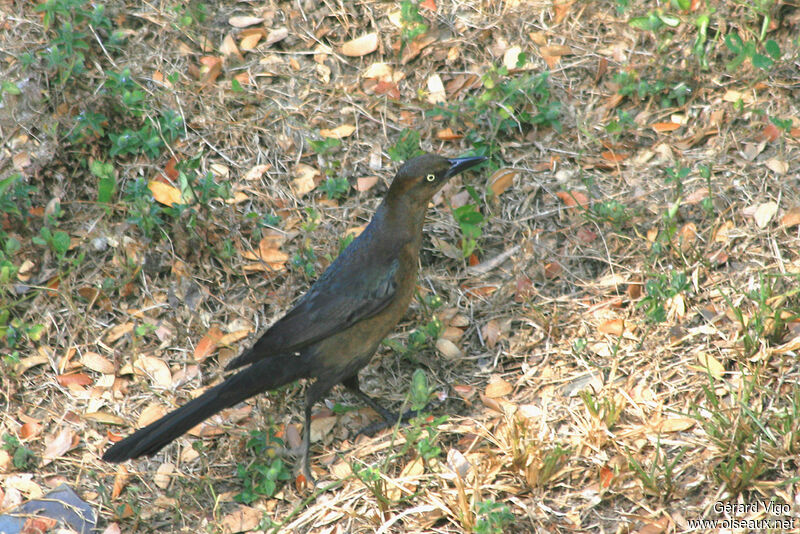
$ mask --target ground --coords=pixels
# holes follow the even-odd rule
[[[0,368],[0,512],[66,482],[97,510],[104,532],[498,532],[799,530],[800,374],[800,285],[800,110],[799,12],[793,2],[606,2],[471,1],[135,3],[50,0],[41,4],[1,0],[0,200]],[[224,412],[151,458],[114,466],[99,459],[109,444],[224,379],[222,368],[286,311],[369,219],[400,163],[422,150],[450,156],[485,154],[490,161],[450,183],[428,209],[417,300],[361,375],[363,389],[395,408],[433,398],[427,418],[368,437],[356,434],[378,416],[338,387],[315,410],[312,452],[315,487],[298,474],[297,461],[269,446],[298,444],[305,383],[295,383]]]

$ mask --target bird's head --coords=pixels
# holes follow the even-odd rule
[[[399,169],[390,187],[387,198],[397,198],[404,197],[426,206],[435,193],[452,177],[485,161],[485,157],[448,158],[433,154],[425,154],[405,162]]]

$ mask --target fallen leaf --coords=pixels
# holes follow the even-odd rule
[[[486,397],[493,399],[505,396],[513,391],[513,386],[502,378],[498,377],[494,377],[487,385],[485,392]]]
[[[249,16],[233,16],[229,18],[229,24],[237,28],[243,28],[255,25],[260,23],[264,21],[264,19],[259,17]]]
[[[159,419],[165,415],[166,413],[165,409],[161,406],[157,404],[151,404],[142,410],[137,421],[137,427],[142,428]]]
[[[369,79],[378,79],[391,82],[393,71],[392,67],[387,63],[381,62],[377,62],[370,65],[361,75],[363,77]]]
[[[68,374],[57,375],[57,380],[59,384],[65,387],[74,386],[86,386],[94,383],[91,377],[84,373],[72,373]]]
[[[155,200],[160,203],[170,207],[176,204],[181,204],[182,200],[180,190],[173,186],[157,180],[153,180],[149,182],[148,186]]]
[[[440,130],[436,134],[436,138],[447,141],[456,140],[463,138],[465,136],[458,134],[454,133],[450,127]]]
[[[124,465],[119,465],[117,468],[112,489],[111,497],[114,499],[118,498],[121,494],[123,490],[126,485],[129,478],[129,473],[127,469]]]
[[[194,354],[194,359],[197,361],[202,361],[209,357],[216,350],[219,340],[223,337],[223,332],[216,326],[212,326],[195,346]]]
[[[489,179],[489,187],[496,197],[504,192],[512,185],[515,178],[519,173],[516,169],[510,168],[501,168],[494,172]]]
[[[438,74],[435,74],[427,79],[427,86],[428,94],[427,99],[429,103],[433,104],[446,103],[446,94],[443,82]]]
[[[800,225],[800,207],[794,207],[788,211],[782,216],[781,221],[781,225],[785,227],[791,227],[795,226]]]
[[[651,127],[654,131],[659,133],[670,132],[674,131],[680,128],[682,125],[677,123],[671,122],[659,122],[651,125]]]
[[[64,427],[56,435],[49,438],[45,438],[45,450],[43,454],[43,464],[47,465],[53,460],[62,456],[74,446],[79,441],[76,433],[69,428]]]
[[[114,364],[109,360],[100,354],[93,352],[85,352],[80,359],[82,365],[93,371],[105,374],[114,374],[115,370]]]
[[[518,59],[522,51],[521,47],[515,45],[510,47],[505,51],[503,59],[503,64],[509,71],[517,68]]]
[[[489,348],[494,348],[497,344],[500,338],[501,332],[499,324],[496,320],[492,319],[485,324],[481,330],[481,333],[484,340]]]
[[[754,218],[758,227],[761,228],[765,228],[770,221],[777,212],[778,208],[778,203],[771,201],[759,205],[756,209],[754,214]]]
[[[249,181],[260,179],[272,166],[271,164],[263,164],[261,165],[257,165],[249,169],[243,176],[244,180]]]
[[[621,336],[624,332],[624,319],[613,319],[604,322],[598,326],[598,330],[602,333],[618,336]]]
[[[462,358],[463,354],[461,350],[451,341],[447,339],[440,337],[436,342],[436,348],[446,359],[451,360],[456,360]]]
[[[310,426],[310,440],[313,444],[319,441],[332,430],[336,423],[337,417],[333,415],[329,416],[313,417]]]
[[[175,465],[171,463],[163,463],[158,467],[153,479],[153,481],[156,486],[163,490],[166,490],[170,483],[172,479],[172,475],[175,470]]]
[[[134,364],[134,370],[151,378],[154,384],[164,387],[169,387],[172,383],[172,376],[168,366],[164,361],[156,357],[150,356],[140,356]]]
[[[582,207],[587,207],[589,203],[589,199],[585,194],[579,191],[560,191],[555,194],[569,208],[571,208],[579,205]]]
[[[777,174],[781,176],[785,175],[788,171],[789,167],[788,163],[784,159],[770,158],[764,163],[768,168]]]
[[[378,176],[357,177],[355,189],[360,192],[365,192],[369,190],[377,184],[379,180]]]
[[[664,432],[678,432],[687,430],[695,426],[696,422],[695,420],[687,417],[674,417],[663,420],[658,427],[659,431]]]
[[[353,57],[360,57],[375,51],[378,47],[379,39],[377,32],[373,32],[354,39],[343,44],[341,48],[342,55]]]
[[[343,138],[348,137],[353,134],[356,128],[354,125],[347,124],[343,124],[333,129],[321,129],[319,133],[321,137],[328,138],[340,139]]]
[[[721,379],[725,372],[724,366],[713,356],[705,352],[701,351],[697,353],[697,359],[700,365],[699,367],[695,366],[692,368],[705,372],[710,373],[711,376],[717,379]]]
[[[252,33],[245,36],[241,39],[239,46],[241,50],[247,51],[255,49],[258,44],[264,35],[257,33]]]
[[[291,183],[294,194],[298,196],[302,196],[313,190],[316,186],[315,178],[320,175],[319,171],[313,167],[303,163],[296,165],[293,171],[294,178]]]

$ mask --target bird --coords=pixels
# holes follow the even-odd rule
[[[307,480],[314,482],[309,459],[311,412],[313,406],[334,386],[341,383],[392,425],[398,418],[359,388],[358,373],[370,360],[381,342],[393,329],[406,312],[415,291],[425,215],[432,197],[452,177],[478,165],[488,158],[481,156],[453,158],[427,153],[409,160],[400,166],[386,194],[366,228],[351,242],[286,314],[278,320],[247,350],[227,364],[225,371],[240,369],[201,395],[116,443],[104,452],[103,460],[115,463],[154,454],[204,420],[255,395],[301,379],[314,379],[306,389],[302,449],[302,470]]]

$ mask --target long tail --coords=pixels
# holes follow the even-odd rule
[[[129,459],[153,455],[169,443],[209,417],[258,393],[275,388],[306,376],[305,370],[300,357],[293,355],[276,355],[276,356],[262,360],[230,377],[220,384],[212,388],[200,396],[145,427],[140,429],[108,449],[103,456],[103,460],[118,463]]]

